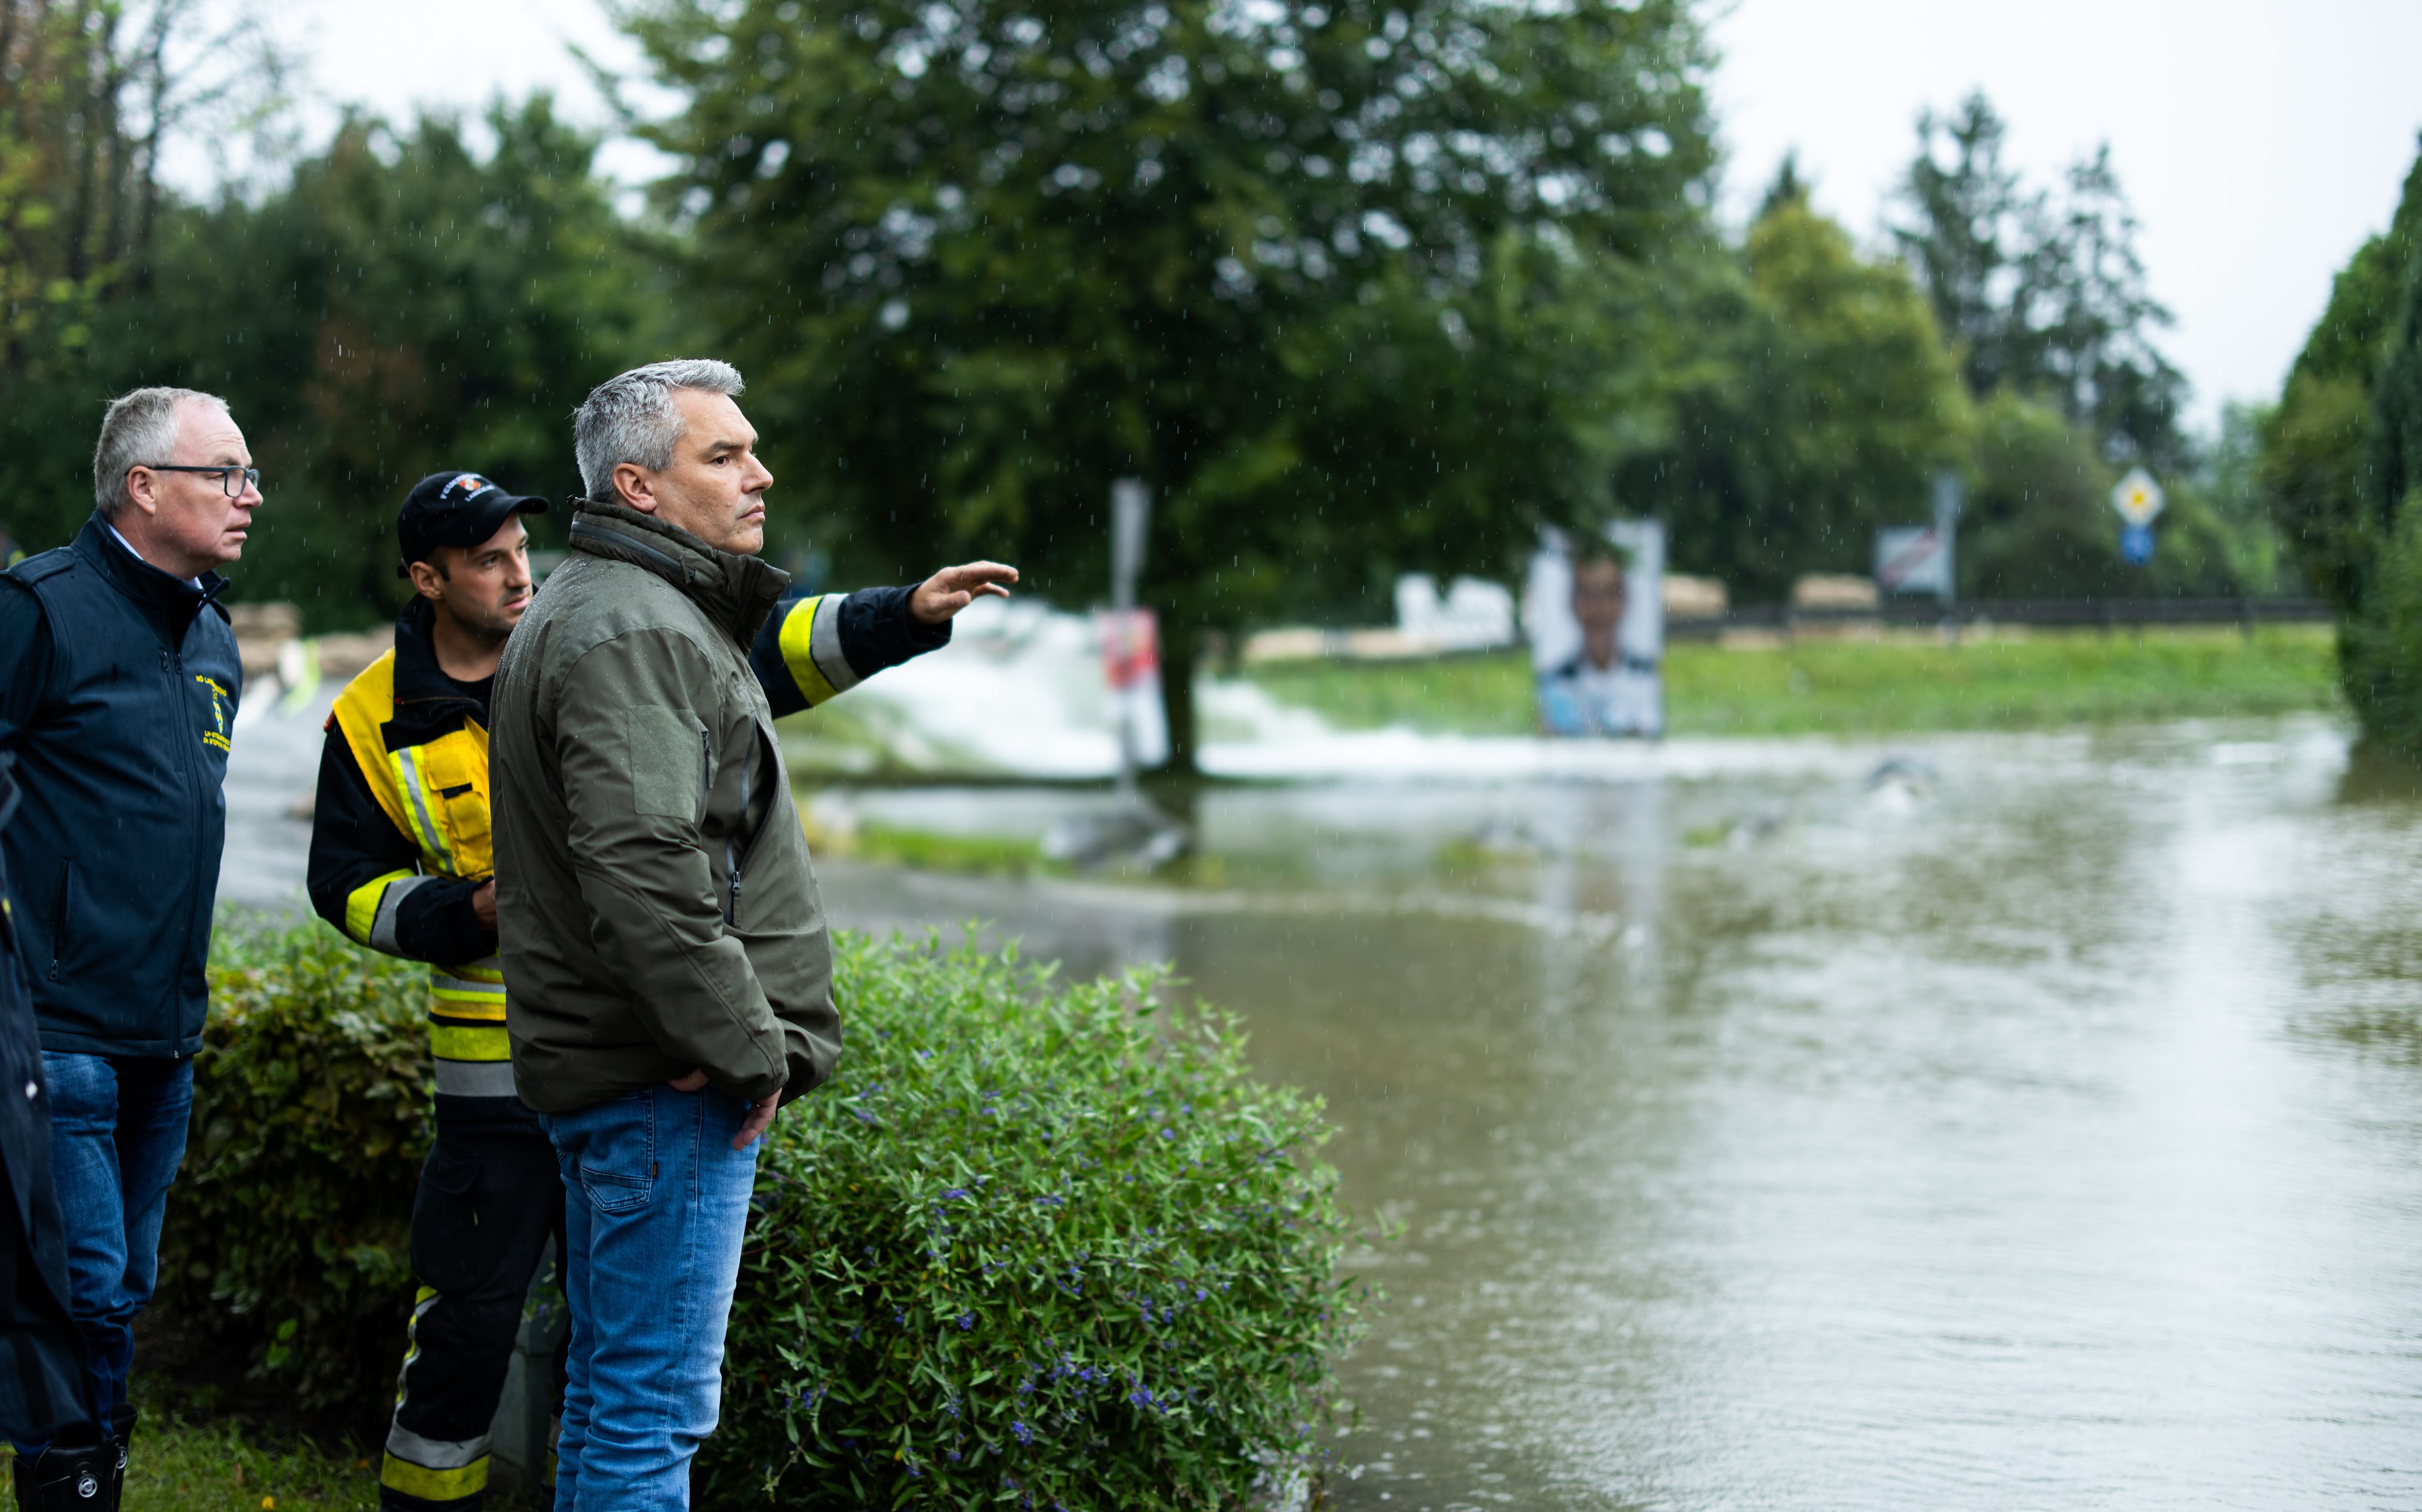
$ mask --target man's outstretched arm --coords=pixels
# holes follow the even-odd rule
[[[777,717],[823,703],[876,673],[949,642],[952,618],[978,597],[1008,596],[1008,585],[1018,580],[1015,568],[983,560],[944,569],[914,587],[868,588],[850,594],[801,595],[779,602],[752,647],[750,661]]]

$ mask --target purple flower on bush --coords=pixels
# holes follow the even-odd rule
[[[974,1315],[970,1312],[963,1312],[956,1319],[963,1332],[971,1330],[974,1325]]]

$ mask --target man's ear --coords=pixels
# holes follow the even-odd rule
[[[426,561],[416,561],[408,564],[409,577],[417,592],[422,597],[433,602],[442,598],[441,576],[432,564]]]
[[[653,480],[647,470],[630,462],[616,465],[610,478],[616,498],[629,507],[650,514],[655,512],[657,505],[653,489]]]
[[[120,510],[132,508],[149,517],[157,514],[160,502],[158,495],[159,476],[148,467],[131,469],[120,484],[125,500]]]

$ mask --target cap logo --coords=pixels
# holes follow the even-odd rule
[[[457,488],[464,490],[466,498],[495,486],[479,475],[468,472],[457,476],[441,490],[438,496],[440,501],[446,500]]]

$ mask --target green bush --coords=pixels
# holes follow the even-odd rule
[[[277,1388],[281,1399],[304,1410],[373,1412],[391,1394],[411,1296],[408,1220],[431,1130],[425,968],[362,951],[318,923],[282,928],[240,916],[222,921],[211,965],[212,1007],[196,1069],[192,1134],[162,1236],[160,1309],[179,1340]]]
[[[1232,1507],[1245,1501],[1260,1473],[1306,1466],[1315,1427],[1332,1418],[1328,1357],[1358,1333],[1359,1291],[1335,1269],[1347,1229],[1334,1199],[1335,1173],[1312,1155],[1329,1132],[1316,1099],[1251,1080],[1233,1018],[1162,1002],[1156,970],[1067,986],[1008,953],[841,936],[836,941],[847,1048],[836,1082],[786,1110],[765,1153],[727,1350],[722,1423],[699,1467],[715,1502],[809,1506]]]
[[[2367,739],[2411,757],[2422,756],[2422,489],[2408,499],[2373,568],[2372,580],[2357,609],[2341,621],[2340,651],[2343,683]]]

